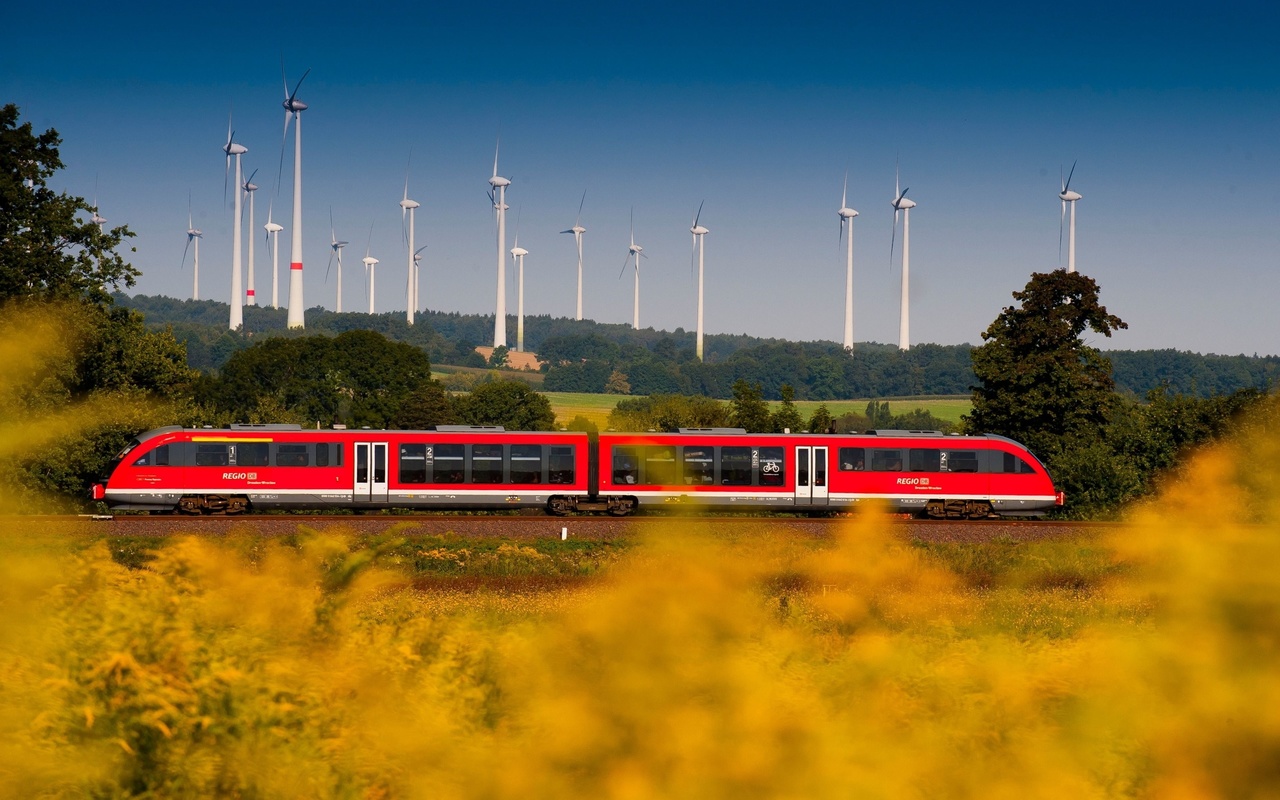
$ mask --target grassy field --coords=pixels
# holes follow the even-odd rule
[[[560,423],[566,423],[579,414],[596,423],[602,430],[606,427],[609,413],[624,396],[618,395],[552,392],[545,392]],[[923,408],[941,419],[958,423],[962,414],[968,413],[971,407],[971,400],[967,397],[904,399],[888,399],[892,413],[899,414],[919,408]],[[845,401],[799,401],[795,404],[801,415],[808,419],[820,405],[826,405],[829,411],[836,417],[849,412],[864,413],[869,400],[864,399]],[[775,402],[770,405],[775,408],[780,404]]]

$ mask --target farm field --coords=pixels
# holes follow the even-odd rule
[[[608,416],[619,400],[627,398],[621,395],[552,392],[543,392],[551,403],[552,409],[561,424],[566,423],[575,416],[581,415],[594,422],[603,430],[606,426]],[[959,397],[904,399],[887,399],[892,413],[901,414],[922,407],[942,419],[958,423],[962,415],[968,413],[972,405],[970,397]],[[869,399],[845,401],[796,401],[795,406],[802,416],[809,419],[819,406],[825,404],[834,417],[851,412],[861,413],[865,412]],[[771,402],[771,408],[776,409],[781,403]]]
[[[637,537],[523,539],[415,533],[413,523],[377,536],[313,530],[300,518],[295,532],[262,537],[247,523],[227,535],[205,538],[50,533],[31,520],[0,518],[0,659],[5,675],[0,767],[13,794],[196,796],[698,797],[711,796],[1045,797],[1248,796],[1272,782],[1279,745],[1280,525],[1273,510],[1245,525],[1202,503],[1204,495],[1260,501],[1279,484],[1274,445],[1251,443],[1251,453],[1202,455],[1181,483],[1124,526],[1046,539],[911,540],[909,529],[871,512],[848,518],[835,536],[796,535],[760,522],[712,529],[675,517]]]

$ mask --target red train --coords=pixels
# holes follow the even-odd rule
[[[678,433],[602,433],[595,444],[579,432],[517,432],[482,426],[442,426],[426,431],[307,429],[294,425],[242,425],[224,429],[166,427],[140,434],[112,461],[107,478],[93,487],[93,496],[113,509],[204,514],[273,509],[464,509],[541,508],[555,515],[598,511],[620,516],[642,509],[677,503],[724,509],[779,509],[816,512],[845,509],[870,501],[886,501],[894,510],[939,518],[982,518],[990,516],[1039,516],[1064,502],[1043,465],[1023,445],[998,435],[959,436],[920,431],[877,431],[862,435],[748,434],[740,429],[683,429]]]

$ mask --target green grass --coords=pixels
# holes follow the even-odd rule
[[[625,396],[602,394],[558,392],[543,392],[550,402],[558,421],[563,424],[580,415],[594,422],[603,430],[607,425],[608,415]],[[941,419],[956,423],[971,410],[971,400],[968,396],[895,399],[888,400],[891,413],[900,414],[919,408],[923,408]],[[826,405],[832,415],[838,417],[846,413],[864,413],[869,399],[842,401],[797,401],[795,405],[802,416],[808,419],[820,405]],[[776,409],[781,403],[773,402],[770,407]]]

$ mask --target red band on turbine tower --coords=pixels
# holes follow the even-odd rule
[[[248,297],[253,297],[255,296],[255,292],[253,289],[249,289],[246,293]]]
[[[303,266],[301,262],[293,262],[289,265],[291,270],[302,270]]]

